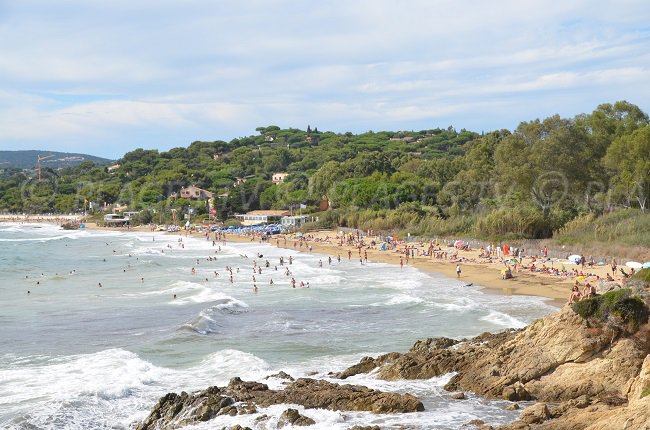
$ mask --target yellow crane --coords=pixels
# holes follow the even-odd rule
[[[41,178],[41,161],[49,158],[54,157],[54,154],[52,154],[45,156],[37,155],[37,167],[38,179],[40,182]]]

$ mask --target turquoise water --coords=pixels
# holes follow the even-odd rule
[[[449,278],[379,263],[360,264],[357,260],[328,263],[327,256],[306,254],[255,243],[215,243],[204,238],[133,232],[65,231],[50,225],[0,224],[0,265],[2,269],[0,321],[0,428],[47,429],[127,428],[144,417],[159,397],[170,391],[193,390],[226,383],[233,376],[259,380],[282,369],[298,377],[316,372],[317,378],[355,363],[363,356],[408,349],[417,339],[433,336],[463,337],[520,326],[555,310],[539,298],[491,296]],[[386,428],[406,423],[414,428],[459,428],[474,417],[497,423],[516,418],[517,413],[503,411],[501,402],[489,402],[473,397],[463,402],[449,401],[441,388],[449,376],[426,381],[380,381],[362,374],[351,381],[387,390],[414,393],[424,401],[427,412],[399,416],[323,411],[306,411],[318,424],[312,428],[347,428],[357,423],[374,423]],[[253,417],[221,417],[203,428],[211,428],[238,423],[255,427]],[[298,283],[309,282],[310,288],[291,288],[287,267]],[[282,405],[260,411],[275,418],[282,412]],[[253,273],[253,261],[263,271]],[[226,268],[233,267],[233,283]],[[284,267],[278,263],[281,255],[286,260]]]

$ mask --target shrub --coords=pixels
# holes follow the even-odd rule
[[[615,303],[614,304],[610,313],[616,317],[627,326],[630,331],[634,331],[638,330],[639,326],[647,321],[648,317],[648,310],[645,302],[638,297],[628,297]]]
[[[573,310],[584,319],[593,319],[601,322],[605,322],[611,319],[617,323],[626,327],[629,331],[633,332],[637,330],[641,324],[647,322],[648,318],[648,308],[645,302],[640,298],[632,295],[631,289],[619,289],[591,298],[582,300],[572,305]]]
[[[237,227],[242,226],[241,222],[238,220],[234,218],[230,218],[230,219],[225,220],[223,224],[224,227],[237,226]]]
[[[646,285],[650,285],[650,269],[643,269],[637,273],[632,278],[637,279],[643,281]]]

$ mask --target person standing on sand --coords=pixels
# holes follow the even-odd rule
[[[457,277],[460,278],[461,274],[461,269],[459,264],[457,264],[456,269]]]

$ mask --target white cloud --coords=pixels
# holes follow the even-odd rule
[[[648,111],[650,56],[650,11],[645,0],[626,0],[625,4],[582,0],[553,4],[540,0],[502,0],[487,2],[440,0],[391,1],[387,0],[332,0],[315,4],[292,0],[203,2],[145,1],[90,2],[75,0],[52,2],[27,0],[4,4],[0,20],[0,146],[26,147],[43,139],[55,144],[106,142],[110,138],[120,150],[137,138],[137,145],[183,145],[200,138],[225,139],[252,133],[256,126],[270,124],[305,127],[307,123],[326,123],[334,131],[397,128],[404,129],[454,125],[460,128],[503,128],[553,111],[554,105],[569,110],[568,115],[591,111],[598,103],[627,99]]]

